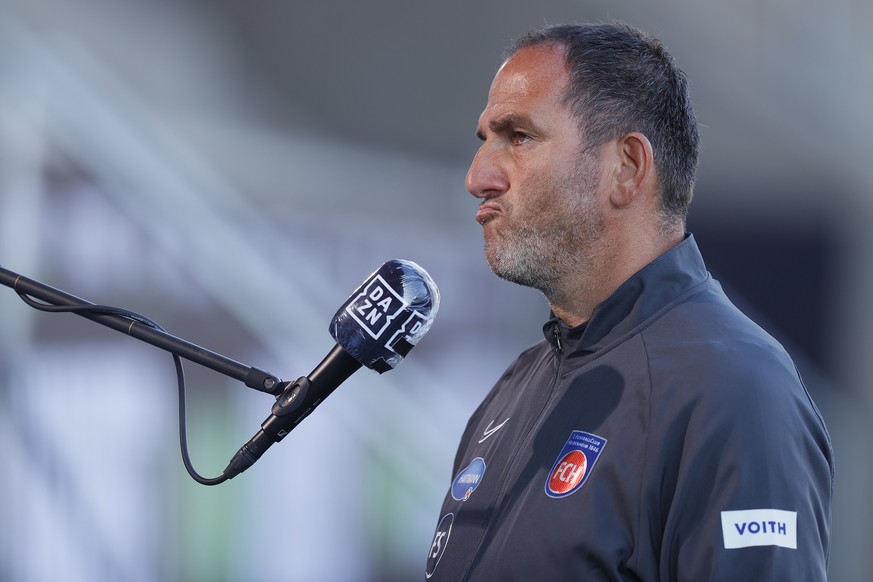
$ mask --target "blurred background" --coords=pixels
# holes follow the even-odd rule
[[[0,298],[0,581],[400,581],[421,579],[456,445],[469,414],[520,349],[538,340],[548,309],[540,294],[496,280],[483,260],[474,199],[463,190],[465,170],[478,144],[473,131],[505,43],[532,27],[563,22],[624,19],[661,38],[689,77],[702,128],[702,161],[689,223],[713,273],[736,301],[792,351],[832,433],[837,469],[830,573],[833,581],[869,580],[873,569],[870,447],[873,373],[869,331],[873,326],[873,165],[869,158],[873,95],[873,4],[859,0],[665,1],[595,0],[436,2],[113,0],[0,0],[0,265],[92,301],[136,310],[163,324],[173,334],[289,380],[309,372],[334,345],[326,328],[335,311],[367,275],[389,258],[413,259],[428,270],[442,290],[442,307],[434,327],[406,362],[388,375],[360,371],[250,471],[219,487],[201,487],[186,474],[178,452],[177,394],[172,359],[161,351],[75,316],[36,313],[4,286]],[[189,363],[189,439],[194,465],[207,476],[216,476],[267,415],[273,398]]]

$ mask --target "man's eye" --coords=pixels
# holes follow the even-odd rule
[[[516,131],[511,132],[511,140],[514,145],[519,145],[526,142],[532,138],[530,136],[522,132]]]

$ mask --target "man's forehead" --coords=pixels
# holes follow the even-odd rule
[[[558,45],[550,44],[522,48],[511,55],[499,68],[492,82],[489,95],[495,91],[506,92],[530,92],[538,89],[545,90],[556,85],[565,86],[569,79],[569,70],[565,56],[565,50]]]
[[[562,48],[550,45],[522,48],[507,59],[496,74],[489,91],[488,102],[480,117],[480,125],[504,118],[523,114],[532,107],[543,105],[562,105],[570,76]]]

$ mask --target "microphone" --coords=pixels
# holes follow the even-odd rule
[[[329,331],[337,344],[309,375],[284,383],[268,418],[262,423],[261,428],[234,456],[223,473],[224,478],[231,479],[253,465],[273,443],[279,442],[343,382],[363,366],[381,374],[394,368],[430,329],[439,307],[440,299],[438,288],[427,272],[412,261],[394,259],[386,262],[357,288],[335,314],[329,326]]]

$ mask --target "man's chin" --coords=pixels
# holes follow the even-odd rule
[[[521,268],[517,265],[507,265],[506,263],[493,259],[486,254],[486,260],[491,270],[495,275],[504,280],[522,286],[536,289],[547,295],[551,286],[547,284],[546,280],[542,273],[535,272],[531,269],[525,269]]]

